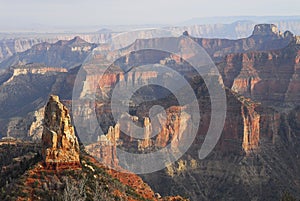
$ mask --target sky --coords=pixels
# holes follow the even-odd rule
[[[300,15],[300,7],[299,0],[249,0],[245,1],[241,0],[152,0],[0,0],[0,33],[1,31],[1,26],[23,26],[35,24],[57,26],[81,26],[100,25],[157,24],[176,24],[192,18],[219,16],[229,16],[252,15],[258,16],[273,15],[279,16],[292,15]]]

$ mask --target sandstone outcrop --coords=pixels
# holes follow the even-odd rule
[[[77,138],[75,134],[74,128],[71,123],[71,119],[69,114],[69,110],[61,103],[58,96],[51,95],[45,109],[44,122],[44,128],[42,136],[42,155],[47,169],[55,169],[76,168],[80,167],[79,150],[79,144]]]
[[[118,161],[116,149],[120,136],[120,125],[116,123],[115,127],[109,127],[108,132],[107,134],[99,136],[96,143],[88,144],[90,145],[85,146],[86,151],[102,163],[107,166],[113,168],[117,168],[118,166]]]
[[[170,142],[172,148],[177,148],[180,142],[183,144],[182,140],[183,136],[187,137],[191,131],[191,126],[187,125],[191,122],[187,123],[190,119],[190,115],[184,112],[183,108],[179,106],[174,106],[172,107],[171,107],[166,110],[166,114],[167,116],[165,121],[163,125],[162,123],[162,128],[160,132],[159,132],[155,141],[155,147],[161,147],[159,148],[167,146]]]
[[[260,115],[255,111],[255,107],[247,107],[243,105],[242,106],[241,111],[241,115],[243,119],[243,125],[244,129],[243,138],[243,143],[242,145],[243,149],[246,153],[250,151],[250,150],[254,150],[258,147],[260,139]]]
[[[142,151],[148,148],[153,145],[152,144],[151,135],[152,129],[151,125],[150,120],[148,117],[145,117],[144,120],[144,136],[143,140],[139,140],[138,143],[138,150]]]

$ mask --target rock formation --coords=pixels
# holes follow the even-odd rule
[[[110,126],[107,134],[99,136],[96,143],[90,144],[85,147],[86,151],[94,157],[105,165],[113,168],[117,168],[118,166],[118,161],[116,149],[118,141],[120,137],[120,128],[119,124],[116,124],[115,127]]]
[[[240,94],[266,104],[277,105],[284,103],[295,105],[300,101],[299,89],[300,78],[299,80],[300,52],[300,46],[294,41],[286,47],[280,50],[276,50],[259,52],[251,52],[239,54],[231,54],[227,55],[223,62],[218,65],[218,66],[223,78],[225,86]]]
[[[161,147],[159,148],[167,146],[170,142],[172,148],[176,148],[179,144],[179,143],[183,136],[184,135],[188,136],[188,135],[191,131],[190,129],[191,127],[187,125],[189,120],[190,120],[190,116],[186,113],[185,113],[181,107],[177,106],[172,106],[166,110],[166,120],[163,125],[162,123],[162,128],[160,132],[159,132],[155,141],[155,147]]]
[[[147,117],[145,117],[144,122],[144,138],[143,140],[139,140],[138,143],[138,150],[142,151],[150,147],[151,145],[152,147],[152,141],[150,137],[151,137],[152,128],[151,126],[150,119]]]
[[[118,124],[116,124],[115,127],[111,126],[109,127],[107,135],[107,139],[113,143],[117,143],[118,139],[119,141],[120,135],[120,125]]]
[[[279,35],[279,31],[277,26],[273,24],[258,24],[260,25],[255,25],[254,30],[252,34],[253,36],[260,35],[260,36],[263,35]]]
[[[243,137],[243,143],[242,145],[243,149],[246,153],[257,148],[258,148],[260,137],[260,115],[256,112],[254,107],[247,107],[243,105],[241,106],[241,115],[243,119],[243,126],[244,130]]]
[[[45,110],[45,108],[43,107],[38,110],[34,112],[34,121],[31,123],[30,128],[28,132],[28,136],[30,136],[34,141],[38,141],[41,140],[43,131],[43,122]]]
[[[69,110],[61,103],[58,96],[51,95],[45,109],[44,122],[44,128],[42,136],[42,155],[47,169],[62,169],[69,168],[80,167],[79,150],[79,144],[77,138],[75,134],[74,128],[71,123],[71,119],[69,114]]]

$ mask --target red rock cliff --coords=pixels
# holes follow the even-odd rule
[[[296,44],[290,44],[290,46],[280,50],[275,51],[253,52],[238,54],[231,54],[227,55],[223,63],[218,66],[224,80],[224,84],[235,92],[261,102],[269,104],[286,103],[296,103],[300,101],[299,88],[300,78],[299,80],[300,59],[300,46]]]

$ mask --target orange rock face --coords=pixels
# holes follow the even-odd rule
[[[48,103],[45,109],[44,122],[44,127],[42,137],[42,155],[47,169],[66,169],[71,168],[80,167],[79,150],[79,144],[76,136],[75,135],[74,128],[71,124],[71,120],[68,109],[61,103],[58,96],[51,95]]]
[[[244,125],[244,129],[243,142],[242,146],[246,153],[250,150],[255,149],[258,147],[260,134],[260,115],[255,111],[253,107],[249,107],[246,109],[243,105],[241,111]]]

